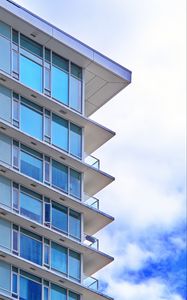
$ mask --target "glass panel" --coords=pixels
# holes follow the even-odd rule
[[[80,239],[81,235],[81,214],[76,212],[72,210],[70,210],[69,219],[69,231],[70,235],[71,235],[76,238],[79,239]]]
[[[2,291],[4,293],[8,295],[11,290],[11,268],[10,264],[7,263],[3,261],[0,261],[0,292]]]
[[[42,244],[41,242],[30,237],[22,233],[20,233],[20,256],[24,258],[37,264],[42,265]]]
[[[19,208],[19,190],[17,188],[13,188],[13,208],[14,210],[18,210]]]
[[[50,251],[49,245],[45,244],[44,247],[44,264],[49,265],[49,257],[50,253],[49,255]]]
[[[8,207],[11,207],[11,181],[8,179],[4,177],[0,176],[0,203]]]
[[[67,232],[68,230],[68,223],[67,208],[57,204],[53,203],[52,206],[52,223],[53,227],[60,230],[64,232]]]
[[[80,173],[76,171],[71,169],[70,172],[70,193],[71,195],[76,197],[80,199],[81,197],[81,175]]]
[[[13,231],[13,252],[19,253],[18,252],[18,232],[14,230]]]
[[[71,291],[69,291],[69,299],[67,300],[80,300],[80,295],[77,294]]]
[[[41,284],[40,284],[22,276],[20,276],[20,300],[41,300],[42,298],[42,289]]]
[[[7,121],[7,122],[11,122],[11,90],[1,85],[0,86],[0,118],[1,118]]]
[[[15,122],[14,125],[18,127],[19,125],[19,102],[17,100],[13,99],[13,121]]]
[[[13,145],[13,165],[15,168],[19,168],[19,147],[18,147],[15,145]]]
[[[11,27],[5,23],[1,21],[0,22],[0,34],[4,36],[9,39],[10,39],[11,35]]]
[[[70,78],[70,107],[74,109],[79,112],[83,111],[82,110],[82,82],[74,77],[72,75]]]
[[[51,74],[49,73],[51,73],[50,70],[51,69],[45,68],[45,89],[49,90],[50,91],[51,90],[50,81]]]
[[[33,89],[38,91],[42,93],[42,66],[34,62],[27,58],[22,55],[20,55],[20,81],[24,84],[32,88]]]
[[[45,60],[49,62],[51,61],[51,53],[49,49],[45,48]]]
[[[65,72],[53,66],[52,67],[52,97],[57,100],[67,105],[68,103],[68,74]]]
[[[0,244],[1,246],[9,251],[11,250],[11,223],[3,219],[0,219]]]
[[[0,134],[0,161],[2,161],[10,165],[11,165],[12,160],[11,156],[12,156],[11,150],[12,146],[12,139],[9,137],[1,133]]]
[[[39,223],[42,223],[43,219],[42,212],[43,214],[42,207],[42,202],[39,200],[33,197],[29,194],[28,194],[21,192],[20,195],[20,213],[25,216]]]
[[[49,161],[45,161],[45,182],[48,183],[50,182],[50,162]]]
[[[82,68],[72,63],[71,64],[71,74],[80,79],[82,79]]]
[[[52,184],[53,186],[58,188],[66,192],[68,191],[68,168],[65,166],[53,160],[52,163]]]
[[[18,275],[14,273],[12,277],[12,292],[15,294],[17,294],[18,290],[17,291],[18,281]]]
[[[58,116],[53,114],[52,117],[52,143],[56,146],[66,151],[68,151],[68,121],[67,121],[62,118],[58,117]]]
[[[0,37],[0,69],[4,71],[9,74],[10,74],[11,64],[11,55],[10,51],[11,51],[10,45],[10,41],[5,38],[1,36]]]
[[[81,158],[82,156],[82,128],[79,127],[71,123],[70,124],[70,153],[75,156]]]
[[[52,53],[52,62],[53,64],[61,69],[62,69],[68,72],[69,70],[69,64],[68,60],[65,59],[58,55],[54,53]]]
[[[67,249],[53,242],[51,244],[51,267],[56,270],[66,274],[67,272]]]
[[[25,104],[26,103],[21,102],[20,119],[20,126],[21,130],[29,134],[34,137],[39,139],[42,140],[43,136],[43,119],[42,114],[33,109]],[[33,120],[29,122],[28,121],[28,120]]]
[[[13,72],[17,73],[18,75],[19,73],[19,59],[18,52],[14,51],[12,53],[12,60],[13,58],[12,66]]]
[[[54,284],[51,284],[51,299],[54,300],[67,300],[67,293],[66,289],[65,289]]]
[[[81,267],[80,258],[80,254],[77,253],[71,250],[69,252],[69,276],[77,280],[80,280],[80,265]]]
[[[44,300],[48,300],[49,298],[49,289],[46,287],[44,287]]]
[[[14,43],[18,44],[18,32],[17,31],[13,29],[12,32],[12,39]]]
[[[51,218],[50,216],[51,212],[50,214],[50,209],[51,205],[49,203],[45,203],[45,223],[51,224],[50,223],[50,218]]]
[[[50,139],[51,135],[51,123],[50,116],[46,115],[45,116],[45,137],[49,137]]]
[[[43,179],[43,162],[42,160],[35,157],[29,153],[22,150],[21,151],[21,172],[31,177],[36,179],[37,180],[42,181]]]
[[[43,47],[41,45],[27,37],[21,34],[20,37],[20,43],[21,47],[22,47],[26,49],[36,55],[41,57],[42,59],[43,55]]]

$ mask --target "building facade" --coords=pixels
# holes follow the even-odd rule
[[[99,241],[93,236],[114,219],[99,209],[99,200],[94,196],[115,179],[100,169],[99,160],[90,155],[114,136],[114,132],[91,120],[89,116],[96,111],[131,82],[131,72],[13,2],[8,0],[0,0],[0,299],[43,300],[100,300],[111,299],[100,291],[98,282],[92,275],[111,262],[113,258],[99,250]]]

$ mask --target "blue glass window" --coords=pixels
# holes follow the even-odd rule
[[[53,114],[52,117],[52,143],[56,146],[66,151],[68,151],[68,121],[67,121],[62,118],[58,117],[58,116]]]
[[[24,84],[28,86],[34,90],[38,91],[42,93],[42,66],[33,61],[22,55],[20,55],[20,81]]]
[[[42,181],[43,179],[43,166],[42,155],[36,151],[26,147],[22,145],[21,148],[21,172],[37,180]]]
[[[51,244],[51,267],[56,270],[66,274],[67,272],[67,249],[53,242]]]
[[[52,184],[53,186],[58,188],[66,192],[68,191],[68,168],[65,166],[61,164],[56,161],[53,160],[52,163]]]
[[[20,276],[20,300],[42,300],[42,288],[40,283],[36,282],[22,276]]]
[[[41,196],[35,193],[24,188],[21,188],[20,197],[20,213],[25,216],[39,223],[42,223],[43,218]]]
[[[80,295],[77,294],[71,291],[69,291],[69,299],[67,300],[80,300]]]
[[[81,235],[81,214],[72,210],[70,210],[69,217],[69,231],[70,235],[78,239],[80,239]]]
[[[20,37],[20,43],[21,47],[27,50],[35,55],[36,55],[42,58],[43,56],[43,47],[41,45],[27,37],[21,34]]]
[[[42,244],[39,237],[38,236],[34,234],[29,232],[29,233],[25,230],[22,229],[20,233],[20,256],[24,258],[37,264],[42,265]]]
[[[17,294],[18,290],[17,291],[18,281],[18,275],[14,273],[13,272],[12,279],[12,292],[16,294]]]
[[[51,284],[51,299],[54,300],[67,300],[67,294],[66,289],[65,289],[54,284]]]
[[[39,139],[42,140],[43,136],[43,125],[42,108],[39,106],[23,98],[22,98],[21,102],[20,119],[20,126],[21,130],[29,134],[34,137]]]
[[[0,22],[0,35],[2,35],[9,39],[10,39],[11,35],[11,27],[5,23],[1,21]]]
[[[74,124],[70,123],[70,153],[75,156],[81,158],[82,156],[82,129]]]
[[[68,105],[68,74],[65,72],[54,66],[52,66],[52,97],[57,100],[67,105]]]
[[[53,203],[52,206],[52,225],[54,228],[64,232],[67,232],[68,230],[68,223],[67,208],[61,205],[56,204],[58,203]]]
[[[80,199],[81,197],[81,175],[80,173],[76,171],[71,169],[70,172],[70,194],[75,197]]]
[[[70,78],[70,107],[79,112],[81,112],[82,108],[82,82],[78,79],[72,76]]]
[[[79,281],[80,279],[80,269],[81,265],[80,260],[80,254],[77,253],[71,250],[69,252],[69,276],[73,278],[74,279]]]

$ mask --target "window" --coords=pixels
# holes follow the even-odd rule
[[[69,276],[76,280],[80,281],[80,272],[81,274],[80,269],[81,265],[80,260],[80,254],[77,253],[71,250],[69,252]]]
[[[51,266],[52,268],[65,274],[67,274],[67,249],[62,246],[59,245],[53,242],[51,244]]]
[[[42,181],[43,179],[43,166],[42,155],[36,151],[31,149],[27,147],[22,145],[21,148],[21,172],[37,180]]]
[[[20,236],[20,256],[24,258],[37,264],[42,265],[42,247],[41,238],[37,235],[27,231],[23,229],[21,229]]]
[[[56,146],[66,151],[68,151],[68,121],[67,121],[62,118],[58,117],[58,116],[53,114],[52,117],[52,143]]]
[[[20,118],[20,126],[21,130],[40,140],[44,139],[43,138],[43,124],[42,107],[39,106],[21,97],[21,101]]]
[[[11,122],[11,90],[1,85],[0,86],[0,108],[1,106],[0,113],[0,118],[1,118],[7,121],[7,122]]]
[[[78,172],[74,170],[70,169],[70,194],[75,197],[80,199],[81,197],[81,174]]]
[[[36,281],[32,280],[29,278],[27,278],[22,275],[20,277],[20,295],[19,299],[22,300],[42,300],[42,287],[40,283]],[[35,276],[31,276],[34,278],[35,280]],[[24,273],[26,272],[21,272]]]
[[[22,55],[20,55],[20,81],[24,84],[37,91],[42,93],[42,66],[26,57]]]
[[[52,66],[52,97],[57,100],[63,103],[64,104],[68,105],[68,74],[65,72],[54,66]]]
[[[81,236],[81,214],[70,209],[69,218],[69,234],[74,237],[80,240]]]
[[[10,26],[0,21],[0,69],[10,74],[11,62],[11,56],[10,37],[11,33],[10,30]]]
[[[41,199],[42,197],[36,193],[29,190],[23,187],[21,187],[20,198],[20,214],[39,223],[42,223],[43,221],[43,205]]]
[[[68,219],[67,208],[63,206],[53,202],[52,205],[52,226],[56,229],[61,231],[67,233],[68,229]]]
[[[57,188],[64,191],[64,192],[68,192],[68,168],[65,166],[61,164],[56,161],[53,160],[52,163],[52,185]]]
[[[69,291],[69,296],[68,300],[80,300],[80,295],[77,294],[71,291]]]
[[[83,157],[82,156],[82,129],[74,124],[70,123],[70,154],[71,154],[79,158]]]
[[[67,294],[66,289],[65,289],[54,284],[51,284],[51,299],[54,300],[67,300]]]
[[[71,64],[71,68],[70,85],[70,107],[76,110],[77,111],[81,112],[82,108],[82,69],[76,65],[72,63]]]

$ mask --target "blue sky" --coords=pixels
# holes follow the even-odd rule
[[[39,0],[17,0],[16,2],[22,5],[74,36],[133,71],[132,84],[118,95],[93,116],[94,119],[118,133],[114,138],[95,153],[101,160],[101,168],[115,176],[117,180],[97,196],[101,199],[101,208],[115,217],[116,221],[99,234],[101,250],[106,251],[115,257],[115,262],[104,269],[96,275],[101,280],[104,291],[119,300],[182,300],[187,299],[185,290],[186,286],[186,241],[185,166],[185,87],[186,83],[185,62],[185,19],[186,5],[185,0],[96,0],[92,1],[80,0]]]

